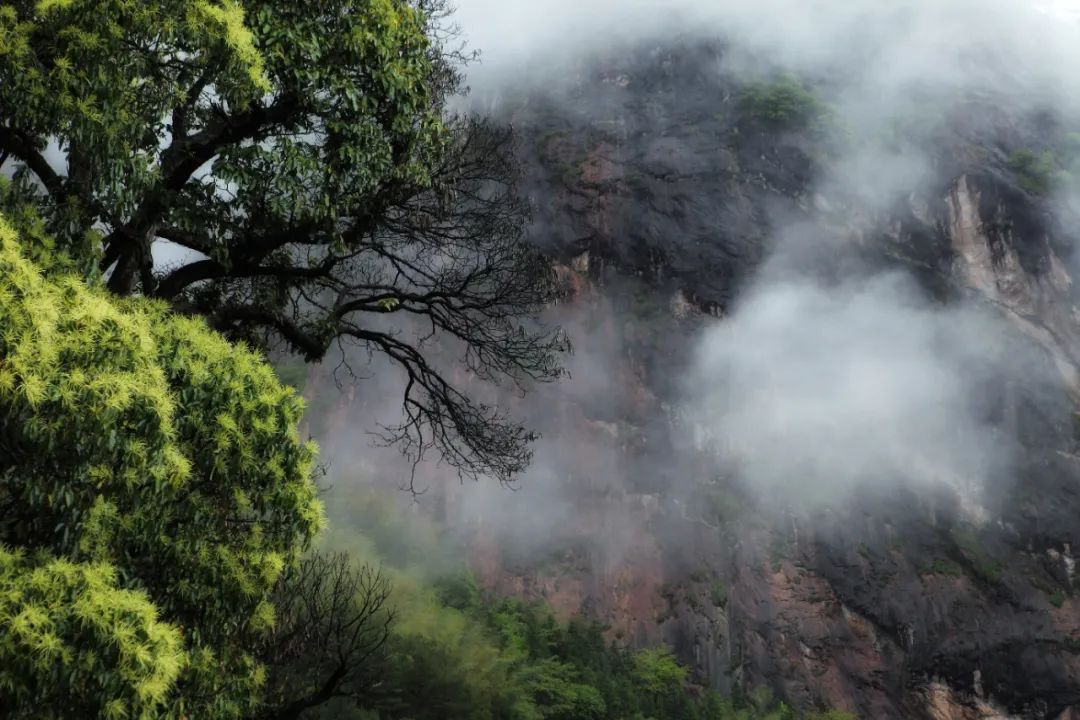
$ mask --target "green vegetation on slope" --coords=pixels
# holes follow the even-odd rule
[[[354,563],[382,564],[382,571],[393,583],[391,602],[397,613],[385,646],[373,656],[380,684],[356,686],[351,696],[311,713],[311,718],[371,720],[444,718],[546,720],[706,720],[794,720],[801,716],[765,695],[734,701],[693,685],[687,669],[664,647],[636,651],[607,639],[604,626],[580,617],[561,623],[547,606],[485,595],[470,572],[454,559],[460,555],[453,542],[433,523],[413,516],[406,521],[390,497],[338,485],[331,495],[332,523],[328,542],[333,548],[351,551]],[[846,716],[836,713],[819,717],[839,720]]]
[[[1047,148],[1040,150],[1022,147],[1016,149],[1009,155],[1006,164],[1019,186],[1031,194],[1042,196],[1046,196],[1061,192],[1075,191],[1077,180],[1080,176],[1080,133],[1068,132],[1049,139]]]
[[[1036,195],[1048,195],[1055,189],[1063,171],[1054,152],[1048,151],[1037,153],[1029,149],[1018,149],[1012,153],[1008,159],[1008,166],[1020,186],[1029,192]]]
[[[770,131],[793,131],[806,130],[823,134],[828,132],[835,122],[835,114],[831,107],[815,95],[793,76],[783,76],[771,82],[749,84],[743,88],[738,100],[738,107],[742,117],[755,123]]]

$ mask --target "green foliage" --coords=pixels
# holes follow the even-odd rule
[[[682,691],[682,687],[687,678],[687,670],[678,664],[671,652],[665,648],[657,648],[640,651],[634,657],[634,676],[644,691],[657,696],[676,694]]]
[[[721,581],[717,580],[712,584],[710,596],[714,606],[722,608],[726,608],[728,600],[728,590],[726,585]]]
[[[834,120],[834,114],[830,107],[816,96],[794,77],[784,76],[772,82],[751,84],[743,88],[738,100],[740,115],[769,131],[792,131],[807,130],[823,134]]]
[[[277,376],[283,384],[294,389],[298,392],[303,392],[308,382],[310,366],[294,355],[271,355],[269,359]],[[309,417],[313,408],[308,408]]]
[[[466,474],[510,481],[527,467],[535,434],[455,386],[445,364],[428,357],[434,344],[405,328],[416,318],[431,323],[431,332],[465,344],[469,376],[494,383],[507,376],[522,386],[563,376],[557,356],[569,347],[562,332],[548,332],[533,322],[558,294],[552,265],[524,238],[529,208],[516,191],[518,176],[510,128],[450,112],[449,99],[463,89],[464,52],[440,26],[448,0],[161,0],[16,0],[0,7],[0,160],[16,174],[0,210],[14,218],[27,206],[40,213],[56,245],[87,278],[120,296],[154,297],[187,314],[202,316],[229,338],[264,348],[283,347],[311,361],[323,358],[337,339],[385,356],[406,371],[407,412],[400,426],[386,431],[417,461],[431,450]],[[170,263],[155,263],[155,251],[167,242],[173,245]]]
[[[470,616],[495,631],[499,646],[504,654],[516,659],[510,679],[521,686],[526,702],[517,708],[532,706],[538,715],[526,714],[522,717],[563,718],[618,718],[642,716],[659,720],[703,717],[704,703],[694,698],[687,689],[688,672],[665,647],[634,651],[604,639],[605,628],[597,623],[577,619],[565,624],[558,622],[548,607],[502,598],[492,603],[482,603],[467,611]]]
[[[118,600],[134,614],[138,597],[118,590],[144,592],[164,621],[184,633],[185,663],[169,706],[176,712],[223,718],[241,714],[256,701],[263,672],[245,648],[273,617],[265,601],[280,572],[322,524],[322,513],[310,476],[315,449],[296,436],[303,403],[282,385],[259,355],[228,343],[198,320],[173,315],[159,304],[142,300],[116,301],[61,268],[47,275],[25,256],[14,230],[0,218],[0,444],[5,450],[0,478],[0,544],[51,556],[86,571],[82,578],[65,574],[72,587],[55,597],[86,605],[116,578]],[[69,695],[84,685],[42,684],[29,690],[45,705],[90,701]],[[164,632],[142,610],[139,617],[165,658]],[[116,653],[105,644],[78,648],[104,663]],[[172,677],[163,671],[154,697],[165,697]],[[57,622],[79,608],[55,608]],[[117,687],[118,680],[100,680],[101,687]],[[97,635],[79,636],[89,644]]]
[[[0,640],[0,695],[8,708],[28,708],[27,717],[141,717],[162,707],[185,662],[180,631],[157,619],[157,610],[144,593],[119,588],[115,568],[101,563],[87,564],[40,556],[29,562],[21,553],[0,548]]]
[[[989,556],[983,548],[976,530],[967,526],[959,526],[942,535],[943,542],[952,545],[948,552],[948,557],[936,557],[932,563],[923,567],[921,573],[959,578],[968,576],[991,585],[999,584],[1002,580],[1002,567],[1000,563]]]
[[[952,530],[951,537],[975,577],[989,584],[997,584],[1001,582],[1002,564],[990,557],[983,548],[976,531],[968,526]]]
[[[1048,600],[1055,608],[1060,609],[1064,604],[1066,597],[1065,592],[1058,590],[1048,595]]]
[[[547,605],[485,595],[470,572],[452,562],[458,550],[436,525],[413,515],[407,523],[390,498],[340,485],[334,488],[330,543],[338,548],[353,547],[357,557],[369,563],[384,561],[383,571],[395,580],[394,603],[399,610],[392,637],[377,672],[381,685],[351,709],[327,705],[316,716],[328,720],[388,718],[555,720],[794,720],[799,716],[764,693],[739,703],[692,686],[689,671],[665,648],[648,648],[638,651],[608,639],[606,627],[579,617],[561,623]]]
[[[788,544],[783,535],[776,533],[771,536],[769,543],[769,559],[770,567],[773,573],[778,573],[782,571],[784,561],[788,553]]]
[[[964,569],[957,563],[951,559],[943,558],[936,558],[924,572],[930,574],[952,577],[964,577]]]
[[[710,524],[723,525],[735,522],[746,515],[745,503],[730,489],[716,485],[711,485],[703,490],[702,507],[703,516]]]
[[[241,222],[261,218],[270,227],[313,227],[351,213],[383,184],[427,183],[429,162],[445,146],[445,131],[438,108],[432,105],[430,45],[423,15],[403,0],[339,0],[314,6],[279,0],[170,0],[150,4],[119,0],[19,0],[0,9],[0,112],[4,127],[0,147],[44,180],[49,197],[43,205],[51,228],[63,244],[81,238],[99,222],[114,230],[122,223],[132,248],[152,238],[130,236],[150,230],[145,220],[199,234],[201,253],[226,259]],[[37,155],[49,137],[69,153],[68,179],[52,177]],[[212,160],[215,180],[231,184],[232,203],[194,176],[195,170]],[[134,272],[134,265],[123,264],[121,273]]]
[[[50,228],[62,246],[93,250],[82,242],[98,220],[129,214],[142,193],[162,182],[163,169],[154,163],[161,150],[159,138],[172,108],[180,104],[195,78],[209,66],[220,69],[211,85],[226,107],[245,108],[268,89],[253,36],[243,25],[243,9],[236,1],[173,0],[140,4],[123,0],[20,0],[0,8],[0,104],[5,128],[0,145],[42,180],[51,197],[43,205]],[[37,153],[50,137],[71,154],[68,181],[49,173]]]
[[[1049,150],[1038,153],[1029,149],[1018,149],[1011,154],[1007,163],[1017,182],[1023,188],[1034,195],[1047,195],[1054,191],[1061,181],[1063,174],[1063,170],[1055,153]]]
[[[578,682],[578,669],[571,665],[549,658],[527,666],[521,673],[526,689],[538,712],[538,717],[554,720],[587,720],[606,717],[606,704],[599,690],[592,686]]]
[[[100,281],[97,246],[101,236],[93,229],[78,237],[69,238],[66,244],[60,245],[49,232],[43,219],[42,204],[36,194],[33,183],[25,173],[16,173],[14,179],[0,177],[0,211],[21,240],[24,254],[39,267],[50,273],[66,272],[80,275],[89,283],[94,284]]]

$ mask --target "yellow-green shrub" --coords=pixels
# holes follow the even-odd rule
[[[323,517],[310,476],[315,449],[296,436],[303,404],[293,391],[281,385],[260,355],[226,341],[198,320],[177,316],[158,304],[139,299],[118,301],[69,274],[48,275],[28,258],[10,226],[0,217],[0,544],[36,555],[41,552],[85,574],[64,596],[71,600],[91,577],[115,579],[116,598],[136,602],[125,590],[144,592],[162,619],[183,633],[186,659],[175,688],[167,689],[169,712],[200,717],[230,717],[244,712],[256,700],[263,673],[246,649],[269,618],[265,601],[281,570],[317,531]],[[41,704],[60,701],[81,686],[41,683],[31,692]],[[15,593],[20,576],[14,571],[4,579],[0,593]],[[0,643],[11,642],[12,625],[0,622]],[[0,687],[0,706],[6,706],[13,690]],[[79,647],[103,660],[106,648]],[[167,674],[157,676],[166,687],[173,684]],[[76,637],[90,643],[93,633]]]

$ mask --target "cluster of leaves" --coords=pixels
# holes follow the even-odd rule
[[[72,702],[84,702],[85,715],[143,716],[167,701],[170,711],[223,719],[244,714],[258,702],[264,671],[250,650],[275,617],[268,598],[279,576],[321,526],[323,517],[311,476],[315,448],[297,438],[302,401],[280,383],[259,354],[231,344],[197,320],[172,314],[161,304],[144,299],[116,300],[60,267],[47,273],[30,260],[12,227],[0,217],[0,509],[0,592],[0,706],[22,708],[35,717],[64,716]]]
[[[739,114],[745,123],[750,123],[769,132],[792,131],[808,131],[817,135],[826,135],[834,128],[835,114],[831,107],[793,77],[785,75],[771,82],[750,84],[743,88],[738,99]]]
[[[964,576],[964,569],[956,561],[946,558],[935,558],[932,563],[923,570],[924,574],[938,575],[958,578]]]
[[[1014,150],[1007,159],[1006,164],[1019,186],[1033,195],[1046,196],[1062,193],[1075,195],[1080,177],[1080,132],[1067,132],[1062,135],[1050,138],[1047,146],[1040,150],[1022,147]]]
[[[1017,182],[1023,189],[1035,195],[1045,196],[1051,194],[1059,185],[1064,175],[1064,171],[1055,152],[1048,150],[1039,153],[1026,148],[1014,151],[1009,157],[1007,163]]]
[[[950,536],[956,551],[970,569],[971,573],[982,582],[992,585],[1001,584],[1003,568],[1002,564],[991,556],[987,551],[976,529],[968,526],[960,526],[952,529]]]
[[[404,155],[442,131],[439,116],[428,103],[428,42],[421,13],[402,2],[320,3],[318,8],[293,3],[179,0],[147,4],[120,0],[24,0],[6,4],[0,13],[0,107],[4,118],[0,148],[34,174],[50,195],[45,210],[60,238],[79,235],[96,222],[110,227],[105,249],[110,260],[122,262],[112,281],[116,287],[133,282],[149,261],[136,246],[164,222],[191,220],[192,205],[204,199],[218,216],[199,232],[224,232],[231,215],[209,185],[194,178],[194,171],[214,158],[215,181],[230,182],[237,197],[255,193],[271,210],[317,216],[335,205],[330,192],[365,191],[378,182],[426,172]],[[301,192],[299,185],[323,162],[336,162],[363,169],[347,188],[311,185]],[[41,138],[56,137],[68,155],[67,175],[55,173],[39,153]],[[332,135],[339,157],[329,157],[319,135]],[[288,209],[277,206],[287,200],[300,201]]]
[[[237,107],[246,106],[267,88],[251,34],[243,27],[241,7],[233,1],[219,4],[203,0],[176,0],[151,4],[112,0],[19,0],[0,7],[0,155],[23,163],[15,179],[26,196],[37,200],[61,246],[78,244],[97,222],[113,222],[134,207],[141,193],[161,186],[169,172],[153,166],[159,143],[155,131],[163,126],[164,108],[180,102],[195,75],[193,59],[212,56],[222,70],[214,88],[221,101]],[[41,152],[45,138],[52,137],[68,155],[68,174],[57,173]]]
[[[7,629],[0,637],[0,696],[9,707],[32,708],[37,717],[81,716],[86,717],[124,718],[162,705],[180,673],[184,658],[181,632],[157,619],[157,610],[144,593],[119,588],[116,570],[105,564],[78,564],[45,556],[28,561],[22,553],[0,549],[0,625]]]
[[[0,7],[0,167],[13,176],[0,185],[0,283],[0,545],[3,549],[2,659],[0,706],[43,718],[77,706],[80,715],[226,717],[303,712],[303,703],[325,697],[304,684],[266,684],[314,645],[279,631],[351,607],[352,595],[375,592],[383,584],[344,565],[293,564],[323,520],[310,477],[314,450],[296,437],[302,403],[240,339],[320,359],[337,339],[383,354],[404,371],[403,424],[386,432],[418,461],[432,447],[464,473],[508,480],[528,464],[531,433],[454,386],[445,367],[425,350],[437,334],[474,379],[525,383],[558,377],[562,335],[534,330],[533,319],[555,296],[554,274],[548,263],[522,240],[528,208],[515,193],[511,133],[486,122],[451,118],[445,103],[462,85],[456,55],[439,38],[443,0],[163,0],[15,0]],[[166,241],[183,249],[173,264],[156,264],[153,249]],[[340,648],[362,641],[342,630]],[[88,614],[110,601],[116,613]],[[423,327],[411,342],[401,327]],[[288,603],[290,588],[308,604]]]

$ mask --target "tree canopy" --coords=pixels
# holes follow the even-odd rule
[[[453,536],[435,522],[402,511],[395,498],[367,490],[338,485],[333,491],[327,546],[349,549],[346,554],[312,556],[296,571],[295,583],[284,577],[278,593],[284,618],[266,644],[271,656],[287,655],[287,662],[271,662],[270,692],[303,702],[268,702],[266,720],[293,719],[301,706],[309,720],[443,720],[853,720],[849,713],[800,714],[763,692],[734,700],[693,684],[690,671],[666,648],[632,649],[605,636],[608,628],[579,616],[563,623],[548,606],[483,593],[473,573],[461,565]],[[356,590],[352,605],[339,601]]]
[[[0,629],[0,706],[17,708],[16,717],[71,717],[73,702],[82,702],[79,716],[134,717],[157,712],[165,701],[173,714],[223,718],[241,716],[258,703],[265,675],[251,648],[275,620],[269,596],[285,566],[291,564],[323,522],[311,476],[314,448],[296,435],[303,404],[291,389],[282,386],[259,354],[228,342],[199,320],[176,315],[160,302],[144,299],[117,300],[62,268],[46,273],[28,258],[13,229],[0,216]]]
[[[158,298],[182,313],[199,315],[228,336],[266,346],[280,344],[311,359],[320,359],[337,343],[384,355],[403,370],[403,418],[384,433],[416,460],[432,449],[466,474],[509,480],[528,464],[531,433],[495,408],[471,399],[444,358],[462,362],[470,378],[523,385],[560,376],[558,352],[566,347],[562,334],[540,330],[534,319],[556,296],[550,265],[523,241],[528,209],[515,192],[517,173],[509,130],[449,113],[446,104],[462,87],[461,54],[446,36],[444,0],[169,0],[149,4],[123,0],[17,0],[0,7],[0,161],[16,172],[4,202],[10,216],[31,205],[46,219],[46,229],[92,282],[102,278],[112,293]]]

